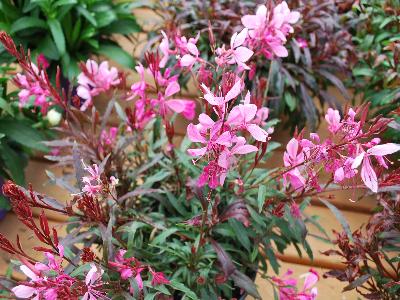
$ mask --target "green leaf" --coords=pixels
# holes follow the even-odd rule
[[[97,27],[97,22],[95,18],[93,13],[89,12],[87,9],[82,6],[78,6],[77,8],[78,12],[86,18],[93,26]]]
[[[183,292],[185,295],[191,299],[195,300],[199,300],[199,299],[196,295],[196,294],[183,284],[177,281],[173,280],[172,279],[169,285],[170,286],[176,290]]]
[[[49,26],[53,39],[58,50],[61,55],[63,55],[64,54],[66,50],[66,46],[64,34],[60,23],[57,19],[49,19],[47,22]]]
[[[351,241],[353,241],[352,233],[349,225],[342,213],[332,204],[328,201],[323,199],[318,199],[327,206],[335,216],[341,225]]]
[[[118,63],[128,68],[134,68],[135,64],[135,61],[132,56],[125,51],[123,49],[116,45],[108,44],[101,44],[98,50],[98,53],[108,57]]]
[[[10,105],[6,100],[1,97],[0,98],[0,108],[2,109],[10,115],[13,116],[14,114],[14,113]]]
[[[142,29],[136,21],[136,20],[132,18],[133,19],[124,19],[115,21],[111,23],[111,24],[104,28],[104,32],[111,34],[115,33],[122,34],[130,34],[136,32],[141,32]]]
[[[5,142],[0,145],[1,158],[5,165],[11,177],[17,184],[21,185],[25,185],[24,169],[27,164],[27,161],[24,156],[17,152],[6,144]]]
[[[291,112],[295,110],[297,105],[296,102],[296,100],[290,92],[285,92],[284,94],[284,98],[285,102],[289,108],[289,109]]]
[[[250,251],[250,240],[247,233],[245,228],[243,224],[235,219],[232,218],[228,220],[229,225],[232,227],[235,233],[237,238],[239,241],[247,251]]]
[[[353,75],[357,77],[358,76],[363,76],[370,77],[374,76],[375,73],[374,70],[373,70],[369,68],[355,68],[353,71]]]
[[[160,244],[164,243],[167,238],[171,235],[178,231],[178,229],[176,228],[170,228],[163,231],[163,232],[156,237],[154,239],[151,243],[153,245]]]
[[[262,185],[259,187],[257,200],[258,208],[258,212],[261,213],[265,202],[266,194],[266,186],[264,185]]]
[[[46,22],[40,19],[33,17],[26,16],[18,19],[11,25],[10,33],[13,34],[24,29],[39,28],[47,29],[47,25]]]
[[[41,151],[47,152],[48,148],[43,144],[41,143],[45,138],[40,132],[34,129],[28,124],[26,122],[20,121],[16,122],[9,119],[2,119],[0,122],[0,132],[8,136],[12,140],[24,146]]]
[[[44,38],[40,40],[36,49],[36,53],[40,53],[44,54],[47,58],[54,60],[59,60],[60,56],[59,52],[49,32]]]

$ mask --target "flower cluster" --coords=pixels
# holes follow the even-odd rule
[[[284,57],[288,56],[288,52],[284,45],[286,43],[288,34],[295,32],[291,24],[295,24],[300,19],[300,13],[295,11],[290,11],[286,2],[284,1],[273,8],[273,12],[269,13],[266,6],[264,5],[259,6],[255,15],[244,15],[241,20],[243,25],[248,29],[249,38],[247,42],[249,46],[254,52],[263,54],[267,58],[272,59],[274,56],[279,57]]]
[[[373,166],[375,161],[380,168],[388,169],[389,160],[385,157],[400,150],[400,145],[392,143],[381,144],[380,137],[374,137],[384,129],[388,121],[387,120],[377,119],[365,131],[363,128],[366,123],[365,117],[368,111],[368,107],[363,107],[355,111],[351,107],[345,117],[341,118],[339,111],[329,108],[325,117],[330,135],[323,142],[317,133],[310,133],[310,139],[302,138],[300,134],[297,138],[291,139],[287,145],[284,155],[284,164],[289,170],[283,177],[289,181],[295,190],[301,190],[306,189],[310,185],[319,190],[321,189],[318,183],[317,166],[323,164],[326,172],[332,174],[332,182],[341,184],[348,180],[354,180],[359,173],[363,182],[372,192],[378,192],[378,176]],[[357,115],[360,116],[357,120]]]
[[[214,189],[218,186],[222,186],[229,170],[237,164],[237,155],[243,155],[259,151],[256,146],[248,144],[245,137],[238,134],[248,132],[257,142],[262,143],[267,141],[269,132],[260,127],[268,116],[268,108],[262,108],[258,109],[256,105],[250,103],[250,92],[248,92],[242,104],[234,105],[235,99],[242,93],[243,85],[241,79],[234,76],[230,76],[232,80],[226,79],[221,89],[215,93],[203,84],[202,87],[205,91],[204,98],[212,107],[217,117],[216,122],[208,115],[204,113],[199,115],[199,122],[197,125],[189,124],[187,130],[188,137],[192,142],[201,143],[203,147],[196,149],[189,149],[188,152],[191,156],[199,158],[205,157],[207,164],[199,178],[198,185],[203,186],[208,183],[209,187]]]
[[[297,280],[291,277],[293,272],[290,268],[281,278],[277,277],[272,278],[273,282],[277,285],[279,292],[279,300],[312,300],[316,299],[317,295],[317,288],[313,286],[318,282],[319,278],[318,274],[315,270],[311,269],[307,273],[300,276],[304,278],[304,282],[302,288],[298,291],[296,287],[297,285]]]
[[[47,300],[64,299],[78,299],[79,296],[83,299],[108,299],[102,289],[103,285],[101,278],[104,271],[95,264],[92,263],[84,281],[71,276],[65,273],[60,260],[56,260],[54,256],[50,253],[45,253],[48,261],[46,265],[38,262],[34,265],[30,264],[20,266],[20,269],[30,280],[23,282],[11,289],[16,297],[24,299],[43,299]]]
[[[109,68],[109,65],[107,61],[102,62],[99,66],[96,61],[88,59],[86,64],[81,64],[81,68],[82,72],[78,76],[78,82],[77,93],[80,98],[84,100],[84,101],[80,108],[84,112],[88,107],[92,105],[94,97],[115,87],[121,82],[117,69],[114,67]]]

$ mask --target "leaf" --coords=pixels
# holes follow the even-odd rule
[[[237,238],[244,248],[248,251],[250,251],[250,240],[248,236],[248,234],[242,223],[241,223],[235,219],[234,220],[233,218],[228,220],[229,225],[230,225],[235,233]]]
[[[196,295],[196,294],[183,284],[177,281],[173,280],[172,279],[168,285],[175,289],[176,290],[183,292],[185,295],[191,299],[195,300],[199,300],[199,299]]]
[[[80,6],[77,7],[77,11],[87,19],[93,26],[97,27],[97,22],[92,13],[87,10],[87,9],[80,5]]]
[[[6,143],[2,143],[0,146],[0,155],[1,159],[9,173],[11,179],[15,181],[19,185],[25,185],[24,169],[27,164],[27,160],[25,156],[20,153],[18,153],[13,149]]]
[[[107,44],[101,44],[98,50],[98,53],[108,57],[118,63],[128,68],[134,68],[135,64],[135,61],[132,56],[125,51],[117,45]]]
[[[270,247],[266,247],[269,245],[266,245],[265,255],[266,253],[268,260],[272,268],[276,274],[279,274],[279,270],[280,266],[276,258],[275,254],[271,248]]]
[[[368,280],[371,276],[370,274],[365,274],[360,277],[359,277],[348,285],[344,287],[342,291],[345,292],[345,291],[349,291],[360,286]]]
[[[374,76],[374,71],[372,69],[368,68],[356,68],[354,69],[353,70],[353,75],[357,77],[358,76],[363,76],[370,77]]]
[[[122,34],[129,34],[135,32],[141,32],[142,29],[135,19],[131,18],[129,19],[124,19],[115,21],[103,29],[105,33],[111,34],[115,33]]]
[[[64,34],[60,23],[57,19],[50,19],[46,22],[49,26],[50,30],[51,33],[56,46],[61,56],[64,54],[66,50],[66,46]]]
[[[236,286],[240,287],[244,290],[250,295],[256,298],[257,299],[262,299],[253,280],[252,281],[249,277],[238,270],[235,270],[231,276],[230,276],[233,280]]]
[[[284,94],[284,98],[285,102],[289,108],[289,109],[292,113],[296,108],[296,100],[290,92],[285,92]]]
[[[218,260],[221,265],[221,267],[226,277],[229,277],[235,270],[236,269],[230,257],[221,246],[219,243],[214,240],[211,240],[211,242],[212,246],[217,254]]]
[[[327,206],[335,216],[341,225],[351,241],[353,241],[352,233],[350,227],[342,213],[332,204],[328,201],[319,198],[319,200]]]
[[[18,19],[11,25],[10,34],[14,34],[19,31],[26,29],[37,28],[47,29],[47,23],[42,20],[35,17],[26,16]]]
[[[260,213],[262,212],[265,201],[266,195],[266,186],[264,185],[262,185],[259,187],[257,200],[258,208],[258,212]]]
[[[0,108],[6,112],[10,115],[13,116],[14,114],[13,110],[12,110],[11,106],[4,98],[0,97]]]
[[[167,238],[171,235],[178,231],[178,228],[170,228],[165,230],[155,238],[154,239],[151,243],[153,245],[160,244],[164,243]]]
[[[45,139],[43,135],[38,131],[32,128],[27,122],[21,121],[16,122],[9,119],[0,119],[0,133],[5,134],[9,138],[20,144],[29,148],[45,152],[49,150],[44,144],[40,143]]]

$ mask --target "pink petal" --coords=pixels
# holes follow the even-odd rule
[[[91,98],[91,95],[89,89],[83,86],[78,86],[77,91],[77,95],[81,98],[86,100]]]
[[[234,152],[234,154],[238,154],[242,155],[258,151],[258,148],[256,146],[250,145],[242,145],[244,146],[235,147]]]
[[[189,54],[185,54],[180,60],[180,65],[184,67],[189,67],[193,65],[196,60],[196,57],[193,56]]]
[[[294,24],[295,23],[300,19],[300,13],[296,11],[294,11],[290,13],[287,18],[288,23]]]
[[[378,189],[378,183],[376,174],[371,165],[370,160],[367,156],[363,162],[363,164],[361,170],[361,177],[366,186],[373,192],[377,193]]]
[[[227,118],[226,123],[229,125],[237,125],[243,122],[243,120],[240,108],[239,106],[235,106],[230,112]]]
[[[257,125],[255,124],[249,124],[247,127],[247,129],[254,139],[258,140],[256,141],[266,142],[268,135],[268,133],[263,129]]]
[[[373,155],[382,156],[392,154],[398,151],[400,151],[400,144],[390,143],[385,143],[387,144],[383,144],[374,146],[367,150],[367,152],[369,155]]]
[[[239,47],[234,50],[234,54],[236,58],[237,61],[244,62],[248,61],[250,58],[254,53],[254,52],[246,47],[240,46],[242,47]]]
[[[351,168],[354,169],[358,168],[358,167],[361,163],[362,162],[365,155],[365,152],[360,153],[357,157],[356,157],[352,163]]]
[[[197,157],[202,156],[206,153],[207,149],[207,147],[202,147],[204,148],[194,149],[189,149],[187,150],[188,154],[194,157]]]
[[[37,280],[38,278],[38,276],[29,268],[25,265],[21,265],[20,268],[21,271],[28,277],[32,280]]]
[[[241,18],[242,23],[246,28],[251,29],[256,29],[258,25],[258,19],[256,15],[246,15]]]
[[[218,158],[218,165],[223,168],[228,169],[230,164],[229,157],[230,159],[230,155],[228,151],[223,151]]]
[[[201,135],[197,127],[191,123],[191,124],[188,125],[187,130],[188,137],[192,142],[196,142],[205,143],[207,142],[205,138]]]
[[[203,113],[202,112],[199,116],[199,121],[201,125],[205,128],[211,128],[215,123],[209,116]]]
[[[255,116],[257,112],[257,106],[254,104],[247,104],[245,105],[241,105],[243,114],[244,116],[244,121],[247,123],[251,121]]]
[[[195,102],[194,102],[190,100],[174,99],[169,99],[171,100],[166,101],[166,105],[172,110],[177,113],[183,113],[184,116],[188,119],[193,119],[193,118],[195,114]]]
[[[247,36],[248,30],[247,28],[244,28],[239,34],[235,33],[232,37],[231,42],[231,48],[233,49],[238,47],[242,45],[245,41]]]
[[[271,46],[272,50],[276,56],[281,57],[287,57],[288,55],[288,51],[284,46],[280,45],[275,45]]]
[[[28,298],[32,297],[36,290],[35,288],[23,285],[19,285],[13,288],[12,287],[12,292],[14,293],[16,297],[21,298]]]
[[[334,174],[334,179],[335,183],[337,183],[341,182],[344,178],[344,171],[343,167],[341,167],[337,169]]]
[[[222,135],[221,134],[215,142],[215,143],[226,146],[230,146],[231,144],[231,139],[232,141],[231,134],[229,132],[225,131]]]
[[[304,284],[303,286],[303,290],[306,291],[310,289],[318,282],[319,278],[317,274],[315,272],[314,274],[315,270],[314,272],[309,272],[305,278]]]
[[[235,98],[239,95],[242,90],[242,83],[240,79],[239,79],[225,96],[224,98],[224,102],[227,102]]]
[[[299,144],[297,139],[293,138],[288,142],[286,149],[286,150],[289,155],[289,157],[293,158],[297,157],[298,149]]]
[[[199,54],[199,53],[198,49],[196,45],[192,43],[188,43],[187,46],[188,51],[192,54],[192,55],[197,57]]]
[[[173,95],[180,91],[180,86],[178,82],[174,81],[173,81],[169,83],[165,91],[165,97],[168,97]]]

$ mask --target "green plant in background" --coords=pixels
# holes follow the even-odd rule
[[[31,49],[33,58],[42,53],[50,61],[53,72],[57,65],[61,65],[64,72],[64,76],[70,78],[78,74],[77,62],[85,60],[92,54],[99,54],[104,55],[127,67],[134,67],[134,59],[116,43],[112,36],[114,34],[128,35],[141,30],[132,12],[135,5],[132,1],[92,0],[0,0],[0,29],[5,31],[12,35],[17,44],[21,44],[26,48]],[[4,49],[0,48],[0,63],[11,59],[9,55],[5,53]]]
[[[24,172],[22,172],[27,165],[29,156],[35,151],[47,151],[47,147],[40,142],[49,137],[50,131],[47,129],[50,125],[48,119],[41,119],[28,107],[22,111],[18,104],[17,92],[12,92],[8,91],[7,86],[9,79],[6,73],[12,70],[10,67],[0,67],[0,179],[11,179],[25,186]],[[0,210],[8,209],[8,201],[0,194]]]
[[[353,39],[359,60],[352,72],[356,82],[356,91],[363,100],[371,102],[371,107],[375,109],[376,114],[381,114],[396,118],[397,124],[400,124],[400,119],[399,114],[392,114],[390,113],[400,108],[400,67],[399,63],[400,55],[400,1],[396,0],[381,1],[379,0],[361,0],[358,5],[354,5],[352,10],[349,14],[349,22],[355,31]],[[400,133],[391,129],[388,133],[392,138],[394,135],[396,141],[400,141]]]

